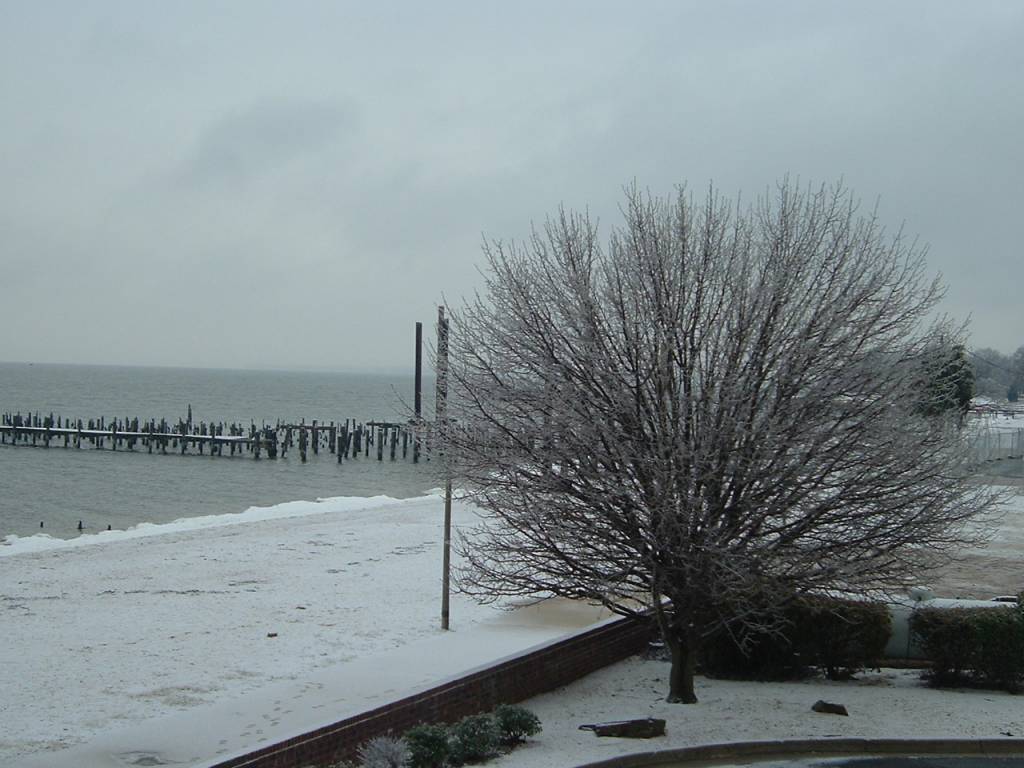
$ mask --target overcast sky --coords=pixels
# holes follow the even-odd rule
[[[1020,235],[1024,212],[1024,2],[1002,2],[469,2],[19,2],[0,0],[0,360],[275,368],[410,369],[415,320],[432,329],[439,299],[456,300],[478,286],[481,238],[520,238],[560,205],[588,209],[606,224],[615,221],[623,185],[631,181],[665,195],[679,182],[753,197],[785,174],[820,183],[841,177],[893,227],[901,224],[930,244],[929,265],[948,282],[947,312],[972,319],[972,346],[1012,350],[1024,343],[1024,263]]]

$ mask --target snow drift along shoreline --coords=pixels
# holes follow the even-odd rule
[[[290,501],[266,507],[253,506],[241,512],[181,518],[167,523],[140,523],[123,530],[109,530],[83,534],[73,539],[63,539],[43,533],[31,536],[7,535],[0,543],[0,557],[26,553],[89,546],[133,539],[273,520],[277,520],[331,513],[340,513],[395,505],[417,499],[398,499],[383,495],[369,497],[337,497],[319,498],[314,501]],[[418,499],[431,498],[432,493]]]

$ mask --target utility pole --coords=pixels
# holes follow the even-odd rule
[[[422,427],[421,412],[422,366],[422,322],[415,322],[415,361],[414,410],[415,416],[413,454],[413,463],[418,463],[420,455],[420,440]]]
[[[443,630],[449,630],[450,560],[451,536],[451,511],[452,493],[450,472],[448,468],[447,445],[448,422],[447,418],[448,350],[448,322],[445,316],[444,306],[438,306],[437,338],[436,405],[437,444],[445,479],[443,562],[442,585],[441,626]]]

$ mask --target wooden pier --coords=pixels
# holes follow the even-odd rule
[[[375,457],[377,461],[407,459],[417,463],[429,438],[430,424],[413,420],[408,423],[348,420],[325,423],[314,420],[310,422],[241,425],[236,423],[192,423],[190,407],[188,418],[172,424],[164,420],[117,419],[71,420],[52,415],[5,413],[0,416],[0,443],[12,446],[57,447],[80,449],[87,446],[97,449],[155,452],[161,454],[231,456],[248,454],[255,459],[285,458],[289,450],[297,450],[302,462],[324,450],[340,464],[345,460]]]
[[[406,423],[346,420],[342,421],[262,424],[214,423],[193,423],[192,407],[188,406],[186,418],[173,423],[166,420],[127,418],[76,420],[53,415],[6,413],[0,414],[0,445],[83,449],[83,444],[98,449],[133,451],[143,449],[150,454],[194,454],[215,456],[251,454],[252,458],[284,459],[289,450],[297,449],[303,463],[323,449],[335,457],[337,463],[375,455],[377,461],[407,459],[417,464],[422,456],[429,460],[429,447],[436,444],[433,434],[434,424],[421,418],[422,350],[422,323],[416,322],[415,330],[414,416]]]

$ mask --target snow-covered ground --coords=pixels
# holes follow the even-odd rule
[[[595,673],[564,688],[524,702],[543,722],[543,732],[529,743],[495,762],[495,768],[565,768],[629,753],[726,742],[842,737],[879,738],[1024,738],[1024,697],[996,691],[974,690],[936,690],[924,686],[918,671],[889,669],[861,674],[855,682],[831,682],[820,679],[783,683],[764,683],[697,678],[698,706],[666,704],[668,663],[634,658]],[[981,549],[963,553],[961,560],[927,582],[939,596],[990,597],[999,594],[1016,594],[1024,589],[1024,488],[1017,487],[1017,493],[1010,497],[994,537]],[[650,740],[602,738],[578,729],[581,724],[653,717],[666,719],[666,736]],[[810,707],[819,699],[846,705],[850,717],[817,714]]]
[[[715,743],[841,737],[880,738],[997,738],[1004,736],[1024,737],[1024,702],[1021,697],[995,691],[930,689],[921,684],[919,671],[886,669],[861,675],[857,681],[832,683],[820,679],[787,683],[766,683],[697,679],[698,705],[667,704],[665,698],[668,663],[634,658],[595,673],[564,688],[523,702],[542,721],[543,731],[522,747],[490,764],[497,768],[567,768],[624,754]],[[592,732],[579,730],[579,725],[648,717],[666,719],[666,736],[647,740],[596,737]],[[810,707],[819,699],[845,705],[849,717],[814,713]]]
[[[969,427],[974,436],[974,449],[978,458],[985,461],[1007,457],[1015,457],[1019,460],[1024,450],[1024,407],[1015,404],[989,405],[976,408],[968,420]]]
[[[199,750],[203,738],[211,739],[217,753],[231,753],[330,722],[383,698],[542,641],[599,617],[510,615],[453,595],[453,633],[438,630],[442,502],[437,496],[398,502],[390,499],[331,499],[316,503],[298,502],[264,510],[84,536],[70,541],[33,537],[0,544],[0,766],[18,765],[31,753],[37,765],[126,765],[126,753],[106,764],[95,753],[54,751],[75,745],[136,743],[115,734],[138,731],[139,756],[161,739]],[[634,661],[579,682],[562,698],[542,697],[534,703],[546,726],[538,743],[505,759],[508,765],[563,765],[584,743],[604,756],[608,741],[574,730],[581,723],[670,712],[669,744],[828,733],[863,735],[859,727],[954,734],[976,726],[978,734],[1023,733],[1021,700],[993,692],[939,693],[921,688],[904,672],[825,692],[807,683],[776,687],[712,681],[697,708],[661,705],[667,669],[661,663]],[[931,584],[939,595],[969,594],[980,598],[1024,588],[1020,557],[1024,549],[1024,495],[1012,499],[996,540]],[[805,711],[815,699],[832,697],[852,707],[850,719],[828,718]],[[474,510],[456,502],[455,525],[471,523]]]
[[[38,537],[11,539],[0,550],[0,765],[7,766],[26,754],[80,744],[106,731],[220,700],[235,700],[271,684],[314,680],[331,668],[439,634],[442,510],[438,497],[399,501],[384,499],[329,499],[318,503],[298,502],[236,515],[196,519],[63,540]],[[454,595],[451,610],[455,629],[465,629],[500,612]],[[457,502],[454,511],[456,523],[470,519],[473,513]]]
[[[928,577],[926,583],[937,596],[988,599],[997,595],[1014,595],[1024,591],[1024,568],[1021,563],[1024,558],[1024,481],[1002,478],[1000,482],[1017,484],[1007,486],[1010,495],[1005,506],[1005,513],[993,526],[993,534],[985,546],[960,553],[956,562],[939,572]]]

